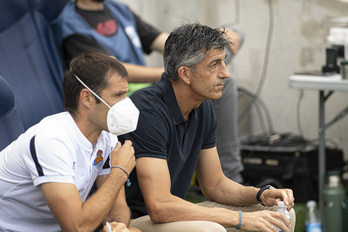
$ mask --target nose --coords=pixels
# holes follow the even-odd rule
[[[218,75],[218,78],[224,79],[228,79],[230,76],[230,74],[225,63],[226,62],[221,62],[221,69]]]

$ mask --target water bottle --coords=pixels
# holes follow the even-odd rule
[[[290,217],[289,213],[287,209],[287,207],[283,201],[279,201],[278,204],[278,210],[277,208],[276,212],[280,212],[284,214],[288,219],[290,222]],[[282,231],[282,230],[278,228],[277,227],[278,231]]]
[[[306,232],[322,232],[321,224],[320,220],[318,216],[318,211],[316,205],[316,201],[312,200],[308,201],[306,205],[307,205],[306,224]]]
[[[324,223],[324,227],[326,232],[333,231],[339,231],[339,232],[343,231],[344,211],[341,204],[345,197],[345,191],[340,181],[340,175],[339,171],[329,171],[327,174],[327,182],[324,187],[323,192],[323,207]]]

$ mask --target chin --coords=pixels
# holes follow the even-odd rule
[[[216,94],[217,98],[217,99],[221,97],[222,95],[222,90],[220,91]]]
[[[215,100],[219,99],[222,95],[222,93],[218,94],[217,94],[211,97],[209,100]]]

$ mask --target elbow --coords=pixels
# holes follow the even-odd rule
[[[204,197],[211,201],[216,201],[215,197],[216,193],[216,188],[214,189],[210,189],[210,190],[207,188],[202,188],[201,186],[201,191]]]
[[[163,205],[154,203],[150,206],[147,207],[148,211],[148,213],[152,221],[156,223],[165,223],[169,222],[168,216],[168,212],[167,211]]]
[[[91,224],[89,223],[72,223],[68,226],[61,226],[62,231],[67,232],[80,232],[91,231],[95,231],[101,223],[97,225],[95,225],[95,222]]]

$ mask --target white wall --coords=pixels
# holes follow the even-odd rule
[[[272,117],[273,127],[276,132],[292,132],[298,134],[296,105],[301,91],[288,88],[288,77],[296,71],[311,70],[320,70],[325,63],[325,48],[329,46],[326,40],[330,27],[334,26],[329,20],[335,17],[348,16],[348,4],[333,0],[174,0],[122,0],[146,21],[156,26],[161,30],[169,32],[175,27],[180,25],[187,20],[191,22],[198,22],[216,27],[229,22],[238,22],[244,30],[246,37],[244,45],[234,62],[234,72],[239,85],[255,93],[259,84],[263,68],[268,34],[270,25],[270,9],[273,9],[273,33],[271,37],[270,55],[264,82],[260,96],[269,109]],[[304,136],[309,139],[317,139],[318,115],[318,92],[305,90],[300,105],[300,120]],[[326,134],[328,139],[335,141],[344,149],[346,159],[348,159],[348,117],[345,117],[329,128]],[[327,122],[348,104],[348,93],[334,93],[326,103],[326,116]],[[251,126],[252,133],[261,133],[261,129],[256,114],[252,113]],[[158,55],[151,55],[147,60],[150,66],[162,65],[162,57]]]

